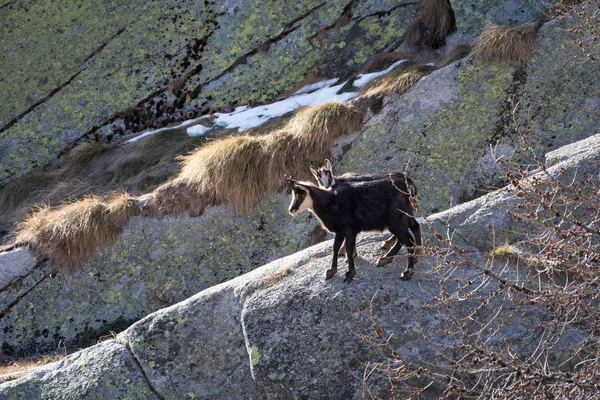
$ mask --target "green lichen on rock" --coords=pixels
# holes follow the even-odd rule
[[[506,89],[511,81],[512,70],[509,66],[465,63],[459,66],[453,65],[427,76],[411,90],[388,106],[390,110],[364,131],[351,150],[344,155],[341,165],[341,171],[356,171],[375,172],[396,170],[401,171],[408,165],[410,176],[418,183],[420,203],[426,211],[446,209],[452,203],[456,204],[464,191],[472,191],[477,183],[469,180],[479,158],[493,134],[495,117],[504,99]]]
[[[102,5],[63,3],[45,7],[7,6],[0,11],[12,22],[3,27],[0,43],[11,56],[0,76],[0,91],[13,94],[15,98],[0,110],[0,127],[38,103],[26,116],[0,134],[0,186],[36,167],[52,162],[59,153],[84,134],[99,126],[126,108],[138,104],[151,94],[164,89],[171,79],[193,70],[200,71],[186,80],[186,90],[191,91],[225,73],[224,77],[203,88],[198,99],[188,99],[188,107],[207,104],[214,108],[227,108],[234,104],[269,101],[303,79],[308,71],[325,63],[339,63],[338,54],[328,51],[350,41],[346,36],[323,47],[312,45],[308,39],[320,30],[333,25],[347,4],[340,0],[323,3],[314,1],[290,2],[278,1],[265,8],[258,2],[236,5],[187,2],[174,4],[169,0],[148,2],[108,3]],[[392,16],[373,20],[373,32],[378,24],[386,35],[368,38],[360,47],[370,46],[370,54],[381,51],[394,36],[389,27],[399,22]],[[238,64],[239,58],[272,40],[274,44],[266,46],[246,60],[246,64]],[[203,43],[199,54],[190,59],[189,48],[194,43]],[[22,40],[25,45],[45,51],[21,51]],[[377,7],[372,1],[365,1],[364,12]],[[57,58],[61,61],[42,63],[39,58]],[[351,56],[352,52],[348,50],[344,56]],[[332,34],[340,29],[333,27]]]
[[[582,56],[581,52],[572,42],[576,38],[565,29],[565,24],[554,21],[542,27],[538,35],[537,49],[529,62],[522,106],[518,109],[523,126],[529,124],[534,133],[535,142],[543,152],[589,136],[598,126],[598,112],[600,108],[600,86],[598,77],[600,76],[600,62],[585,62],[573,59],[575,55]],[[592,53],[600,54],[600,42],[590,43]]]
[[[571,57],[573,50],[566,47],[564,34],[565,24],[553,22],[542,28],[538,35],[537,49],[527,67],[516,68],[504,63],[484,63],[469,61],[455,63],[424,78],[404,95],[392,97],[380,116],[374,116],[347,153],[342,158],[337,172],[356,171],[364,172],[401,171],[408,165],[409,174],[419,186],[419,202],[426,213],[443,210],[452,205],[469,200],[504,184],[505,178],[497,167],[491,154],[490,145],[494,146],[498,156],[510,156],[521,140],[514,128],[524,133],[528,126],[532,128],[532,142],[535,151],[542,156],[547,150],[590,136],[599,122],[600,94],[598,86],[593,84],[600,74],[600,65],[579,62]],[[518,155],[520,161],[533,162],[531,155]],[[513,122],[513,111],[517,124]]]
[[[518,25],[539,18],[543,15],[542,12],[548,6],[548,2],[541,0],[489,0],[476,2],[465,0],[452,0],[451,3],[456,15],[457,28],[460,33],[467,34],[478,34],[478,31],[488,24],[493,23],[501,25]]]
[[[188,38],[207,36],[210,25],[206,19],[214,14],[201,4],[160,1],[148,2],[104,3],[100,5],[84,4],[77,2],[60,2],[50,5],[28,7],[16,4],[2,9],[2,13],[13,22],[3,26],[0,45],[9,51],[11,62],[1,71],[0,90],[4,93],[11,93],[11,101],[4,102],[0,114],[1,127],[38,102],[42,102],[0,135],[0,185],[36,167],[50,162],[76,139],[126,108],[136,104],[153,92],[165,85],[171,71],[176,74],[181,68],[173,56],[185,48]],[[24,51],[20,43],[35,47],[36,51]],[[53,76],[49,83],[38,86],[39,81],[45,82],[48,76]],[[54,62],[42,63],[40,59],[51,58]],[[171,21],[162,24],[156,21]]]
[[[184,90],[192,92],[199,88],[198,97],[186,101],[185,108],[228,108],[235,105],[269,101],[304,79],[310,70],[327,77],[351,75],[375,53],[392,50],[399,42],[414,14],[413,6],[387,1],[360,0],[356,2],[303,0],[298,2],[272,1],[266,9],[258,0],[243,3],[154,0],[149,2],[56,2],[42,6],[28,3],[15,2],[0,9],[0,19],[8,22],[0,27],[0,48],[4,49],[3,67],[0,73],[0,92],[10,94],[10,100],[0,105],[0,127],[26,112],[26,116],[0,134],[0,186],[35,168],[55,161],[58,154],[86,133],[105,123],[120,112],[164,90],[171,79],[189,74]],[[505,23],[531,19],[541,2],[534,0],[519,5],[513,0],[498,0],[473,3],[456,0],[453,5],[461,33],[475,33],[487,22]],[[195,47],[198,54],[191,54],[190,49]]]
[[[310,4],[312,11],[303,19],[294,25],[294,29],[282,39],[271,44],[268,49],[248,57],[245,62],[221,78],[205,86],[201,92],[199,102],[206,100],[215,107],[228,107],[232,104],[243,104],[269,101],[304,79],[308,71],[317,67],[324,76],[331,77],[345,76],[354,71],[367,61],[372,55],[382,51],[401,38],[412,16],[412,9],[400,8],[383,17],[373,17],[357,18],[340,27],[332,27],[346,3],[339,1],[322,4]],[[189,81],[189,88],[193,87],[208,77],[203,74]],[[369,2],[365,2],[365,13],[376,6]],[[242,55],[251,46],[245,45],[235,54]],[[219,34],[217,34],[215,48],[219,48]],[[210,49],[205,56],[210,60]],[[251,41],[252,47],[260,44]],[[291,14],[288,20],[292,20],[295,14]],[[219,63],[218,57],[212,57]],[[226,65],[218,64],[224,69]]]

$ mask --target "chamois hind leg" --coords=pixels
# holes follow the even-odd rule
[[[339,255],[346,255],[346,248],[347,247],[343,246],[340,248]],[[353,257],[355,257],[357,256],[357,252],[356,247],[354,250]]]
[[[344,240],[344,237],[340,234],[335,233],[335,235],[333,247],[332,264],[332,265],[331,269],[327,270],[326,275],[326,280],[331,279],[337,272],[337,261],[340,248]]]
[[[391,235],[390,237],[383,242],[382,243],[381,248],[386,250],[390,250],[394,245],[397,240],[396,239],[395,235]]]
[[[356,272],[354,262],[354,256],[356,249],[356,235],[352,234],[353,235],[346,235],[346,252],[349,264],[349,268],[344,281],[345,283],[349,283],[353,280],[356,275]]]
[[[339,255],[344,256],[346,254],[346,250],[345,245],[341,245],[341,247],[339,251]],[[342,241],[342,244],[345,244],[345,241]]]
[[[408,230],[407,224],[403,221],[399,221],[399,222],[390,227],[390,229],[398,239],[393,248],[383,257],[379,259],[377,265],[380,266],[386,265],[392,262],[395,255],[399,252],[399,251],[403,244],[407,247],[408,257],[408,265],[406,270],[401,274],[401,279],[408,280],[412,277],[414,262],[414,243]]]

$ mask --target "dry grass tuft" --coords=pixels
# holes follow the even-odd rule
[[[42,191],[54,182],[55,177],[44,172],[38,171],[34,171],[15,181],[4,187],[0,193],[0,214],[5,214],[17,208],[22,203],[31,196]]]
[[[518,263],[533,268],[538,268],[542,266],[540,259],[527,249],[525,249],[520,246],[516,246],[505,243],[495,247],[490,252],[489,257],[502,262],[510,262],[516,264]]]
[[[265,137],[265,164],[269,167],[264,171],[271,190],[282,188],[282,172],[301,178],[310,178],[308,166],[312,164],[322,162],[321,160],[328,157],[336,139],[343,135],[355,132],[360,128],[364,113],[352,105],[341,103],[331,102],[300,110],[283,129]]]
[[[480,36],[478,42],[472,50],[471,55],[473,58],[485,61],[507,61],[513,63],[519,63],[526,62],[529,58],[534,50],[537,31],[541,25],[541,21],[536,21],[510,28],[492,24],[486,26]]]
[[[188,156],[184,158],[184,166],[177,180],[185,183],[185,185],[193,188],[204,197],[212,198],[215,203],[223,203],[230,204],[236,212],[245,212],[253,207],[269,187],[269,182],[264,179],[265,166],[262,162],[265,152],[263,148],[264,140],[260,137],[245,135],[241,136],[233,136],[212,142],[200,148]]]
[[[470,54],[473,49],[473,46],[466,44],[459,44],[454,47],[446,54],[442,58],[439,62],[440,67],[444,67],[453,63],[466,57]]]
[[[283,278],[293,273],[294,272],[294,268],[290,266],[286,267],[280,271],[276,272],[270,274],[265,277],[265,280],[267,284],[267,287],[271,287],[278,283]]]
[[[283,173],[290,173],[296,176],[308,176],[308,165],[320,162],[329,155],[330,149],[339,136],[356,131],[362,122],[363,113],[354,107],[343,103],[326,103],[321,105],[300,110],[283,127],[268,135],[252,136],[248,135],[232,136],[212,141],[183,158],[183,168],[176,178],[155,190],[148,203],[149,208],[154,209],[159,216],[190,210],[193,215],[200,215],[206,206],[214,204],[227,204],[237,213],[246,213],[256,206],[266,193],[279,189],[283,186]]]
[[[510,261],[516,262],[519,258],[520,251],[512,245],[505,243],[505,244],[497,246],[491,251],[490,256],[498,260]]]
[[[85,166],[98,156],[110,150],[115,147],[107,147],[99,143],[81,143],[73,148],[68,154],[65,159],[61,174],[62,178],[72,178],[78,175]]]
[[[30,358],[22,360],[16,360],[8,362],[4,365],[0,365],[0,383],[2,383],[17,379],[35,369],[48,364],[59,361],[66,357],[66,352],[61,354],[47,355],[34,358]]]
[[[139,214],[140,209],[136,205],[134,199],[123,194],[105,202],[97,196],[90,196],[75,202],[69,203],[52,210],[48,205],[38,206],[20,225],[20,229],[16,237],[16,242],[22,245],[26,244],[30,246],[37,256],[51,261],[59,267],[66,269],[73,269],[92,255],[95,250],[116,237],[122,230],[123,226],[131,216]]]
[[[410,88],[423,77],[432,71],[432,67],[420,66],[409,63],[404,63],[407,65],[402,65],[389,73],[374,80],[364,87],[361,91],[360,99],[381,99],[386,95],[394,93],[398,94],[402,94]]]
[[[404,43],[410,46],[417,47],[424,47],[436,49],[445,45],[446,37],[452,32],[456,30],[456,22],[455,15],[449,0],[418,0],[414,6],[419,16],[409,27],[405,36]]]

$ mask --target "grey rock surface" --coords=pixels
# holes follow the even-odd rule
[[[7,355],[16,356],[56,349],[60,342],[72,349],[89,345],[95,338],[109,331],[120,331],[151,312],[187,298],[209,287],[240,275],[278,258],[302,249],[316,221],[307,214],[294,220],[287,213],[288,195],[276,194],[266,199],[257,209],[247,216],[236,216],[224,206],[208,208],[202,217],[192,218],[184,215],[167,217],[161,220],[139,217],[131,220],[118,240],[99,252],[85,265],[78,270],[51,275],[53,267],[46,263],[41,264],[25,277],[0,291],[0,344]]]
[[[22,378],[0,385],[0,399],[13,400],[53,399],[60,400],[99,399],[107,400],[130,399],[147,399],[152,400],[161,398],[156,393],[149,385],[132,354],[122,345],[110,340],[69,356],[58,362],[49,364]]]
[[[27,248],[23,247],[0,253],[0,290],[4,289],[16,280],[25,276],[36,266],[37,262],[35,258]]]
[[[425,362],[430,366],[441,361],[439,343],[446,343],[443,331],[445,311],[428,306],[439,291],[439,275],[430,269],[438,264],[431,258],[424,258],[418,263],[414,279],[407,282],[399,279],[407,261],[403,253],[388,267],[376,267],[376,261],[383,251],[378,246],[387,235],[370,233],[361,235],[358,246],[357,279],[350,284],[343,283],[345,268],[341,265],[339,274],[326,282],[325,273],[331,262],[331,240],[271,263],[232,280],[210,288],[182,302],[147,316],[116,337],[124,346],[116,350],[125,357],[129,348],[147,379],[148,384],[163,399],[198,398],[223,399],[302,399],[306,398],[361,399],[363,394],[362,377],[367,363],[381,360],[379,349],[361,336],[374,336],[372,322],[379,324],[390,345],[401,357],[418,365]],[[111,365],[93,361],[105,344],[80,352],[56,366],[0,386],[0,398],[13,398],[18,393],[33,393],[34,388],[47,386],[40,378],[52,373],[72,382],[72,393],[82,393],[87,384],[86,365],[106,378],[96,391],[80,398],[93,398],[94,394],[123,387],[123,392],[114,392],[116,397],[126,398],[132,391],[132,377]],[[532,313],[525,323],[509,327],[504,337],[515,348],[522,346],[520,337],[530,333],[536,323],[536,314]],[[447,280],[471,278],[476,286],[485,276],[476,269],[458,267],[444,273]],[[479,253],[471,253],[469,258],[480,266],[486,263]],[[71,373],[81,373],[81,378],[72,377]],[[83,370],[69,369],[78,364]],[[489,291],[496,287],[493,283],[488,285]],[[374,390],[385,390],[375,385]]]

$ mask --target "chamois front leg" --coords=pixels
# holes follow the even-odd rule
[[[326,275],[326,280],[331,279],[337,272],[337,261],[340,247],[344,240],[344,237],[340,234],[336,233],[335,235],[333,247],[332,264],[332,265],[331,269],[327,270]]]
[[[354,260],[354,256],[356,249],[356,234],[346,235],[346,252],[349,265],[349,269],[346,275],[344,282],[349,284],[353,280],[356,275]]]
[[[401,275],[401,280],[410,280],[414,273],[414,264],[416,260],[415,244],[412,238],[409,235],[408,239],[407,250],[407,255],[408,263],[407,268]]]

